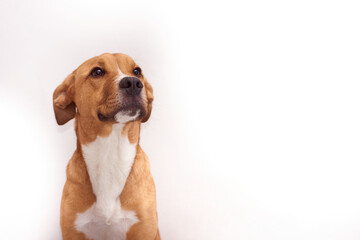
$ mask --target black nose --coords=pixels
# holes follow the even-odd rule
[[[120,89],[122,89],[126,90],[127,94],[132,95],[138,95],[141,91],[143,87],[143,85],[139,79],[135,77],[126,77],[121,80],[119,85]]]

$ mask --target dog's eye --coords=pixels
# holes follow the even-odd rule
[[[136,67],[133,71],[133,73],[137,76],[141,76],[141,69],[138,67]]]
[[[103,76],[105,74],[104,70],[100,69],[102,68],[96,67],[91,71],[91,76],[95,77],[95,78]]]

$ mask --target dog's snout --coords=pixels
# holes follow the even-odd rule
[[[143,85],[139,79],[135,77],[124,77],[120,82],[119,87],[127,92],[127,94],[132,95],[136,95],[140,93],[143,87]]]

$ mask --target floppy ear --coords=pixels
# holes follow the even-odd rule
[[[152,103],[154,98],[153,95],[153,89],[149,82],[145,79],[145,88],[146,92],[145,92],[147,99],[147,110],[146,115],[142,118],[142,122],[146,122],[149,118],[151,114],[152,108]]]
[[[63,82],[63,83],[58,86],[55,90],[53,94],[53,106],[56,120],[59,125],[62,125],[66,123],[75,117],[76,107],[75,103],[73,102],[74,90],[74,73],[73,71]]]

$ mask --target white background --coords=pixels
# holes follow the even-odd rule
[[[160,233],[164,240],[210,239],[277,240],[281,239],[328,240],[360,240],[360,70],[360,7],[358,1],[181,1],[19,1],[1,0],[0,5],[0,212],[0,239],[55,240],[61,239],[59,220],[60,201],[65,177],[65,167],[75,148],[74,121],[62,127],[56,125],[52,108],[52,92],[70,72],[87,59],[105,52],[121,52],[130,55],[141,67],[154,89],[155,100],[151,120],[142,127],[141,144],[150,158],[152,173],[156,183]]]

